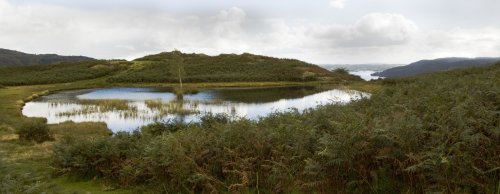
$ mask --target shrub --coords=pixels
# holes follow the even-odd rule
[[[348,69],[342,68],[338,68],[332,71],[335,73],[340,74],[345,74],[346,75],[350,73],[346,70]]]
[[[181,121],[175,120],[168,120],[166,121],[162,121],[156,122],[146,126],[142,127],[140,130],[141,133],[157,136],[162,134],[166,132],[175,132],[184,129],[188,128],[190,124],[185,123]]]
[[[48,127],[46,119],[41,118],[37,118],[35,119],[29,119],[26,121],[18,128],[17,133],[19,135],[19,139],[21,140],[28,141],[34,141],[38,143],[43,143],[41,142],[53,140],[53,138],[51,133]]]
[[[317,78],[316,74],[312,72],[307,71],[302,74],[302,79],[305,81],[312,81],[317,79]]]

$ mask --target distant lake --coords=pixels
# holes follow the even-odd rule
[[[370,75],[377,72],[375,71],[361,70],[359,71],[349,71],[350,74],[357,75],[361,77],[362,79],[367,81],[377,79],[382,77],[376,76],[374,76]]]
[[[158,121],[166,121],[179,120],[185,122],[198,122],[201,116],[208,113],[216,114],[221,113],[236,117],[244,117],[250,119],[257,119],[274,112],[286,111],[293,108],[301,111],[321,105],[332,103],[346,103],[369,96],[369,94],[351,90],[345,90],[326,87],[281,87],[283,88],[221,89],[209,89],[185,95],[181,99],[169,90],[160,88],[121,88],[99,89],[65,91],[42,97],[34,101],[26,103],[22,111],[25,116],[32,117],[42,117],[47,118],[49,124],[58,123],[70,120],[75,122],[96,121],[105,122],[109,128],[115,132],[120,131],[130,131],[142,126]]]

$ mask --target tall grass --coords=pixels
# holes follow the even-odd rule
[[[114,136],[75,142],[63,142],[55,147],[53,164],[58,173],[91,178],[96,177],[109,180],[123,187],[133,187],[144,185],[156,192],[183,192],[206,193],[235,192],[290,193],[294,192],[315,193],[425,193],[434,192],[457,193],[493,193],[497,190],[500,177],[500,81],[500,63],[492,67],[452,71],[404,79],[391,79],[380,81],[384,88],[373,94],[370,99],[363,99],[347,105],[326,105],[300,113],[296,111],[272,114],[257,121],[216,118],[206,118],[198,124],[173,125],[166,123],[158,123],[133,133],[119,133]]]

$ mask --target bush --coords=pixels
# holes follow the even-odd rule
[[[317,78],[316,74],[312,72],[307,71],[303,73],[302,78],[305,81],[312,81],[317,79]]]
[[[165,121],[159,121],[143,127],[140,130],[141,133],[157,136],[162,134],[166,132],[175,132],[189,127],[189,124],[187,124],[181,121],[175,120],[169,120]]]
[[[336,69],[332,72],[339,74],[345,74],[346,75],[350,73],[346,70],[348,69],[342,68],[338,68]]]
[[[21,140],[28,141],[34,141],[38,143],[43,143],[41,142],[53,140],[53,138],[48,127],[46,119],[38,118],[35,119],[30,119],[26,121],[18,128],[17,133],[19,135],[19,139]]]

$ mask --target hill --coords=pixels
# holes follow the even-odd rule
[[[409,76],[440,71],[444,71],[454,69],[472,67],[487,66],[492,64],[500,60],[500,58],[439,58],[441,59],[427,60],[423,60],[404,66],[396,67],[372,74],[372,75],[376,76],[387,77],[404,77]]]
[[[302,81],[325,80],[356,80],[359,78],[338,72],[332,72],[312,64],[292,59],[284,59],[255,55],[246,53],[241,55],[231,54],[223,54],[216,56],[210,56],[202,54],[188,54],[182,53],[181,56],[184,62],[184,67],[186,74],[182,81],[189,82],[232,82],[236,81],[241,82],[264,81]],[[151,55],[134,60],[134,66],[125,71],[113,76],[108,80],[111,82],[177,82],[176,78],[169,73],[170,63],[173,56],[173,52],[165,52],[155,55]]]
[[[37,65],[43,65],[59,63],[64,62],[71,62],[90,61],[95,59],[87,57],[81,56],[62,56],[54,54],[41,54],[37,55],[33,54],[29,54],[21,52],[5,49],[0,49],[0,67],[14,66]]]
[[[267,82],[290,81],[300,82],[322,80],[341,82],[352,80],[360,80],[360,78],[350,75],[346,72],[336,71],[332,72],[317,66],[293,59],[283,59],[247,54],[238,55],[232,54],[224,54],[216,56],[210,56],[202,54],[181,54],[186,74],[183,78],[183,82],[199,83],[204,82]],[[178,79],[170,73],[170,65],[172,57],[172,52],[165,52],[159,54],[143,57],[130,62],[122,60],[99,60],[75,62],[65,62],[61,64],[18,66],[0,68],[0,85],[27,85],[71,82],[105,77],[106,81],[110,83],[177,83]]]
[[[73,62],[67,62],[49,65],[40,65],[20,66],[6,67],[0,68],[0,84],[8,86],[21,85],[51,84],[56,83],[62,83],[93,79],[113,74],[114,73],[125,70],[132,63],[125,61],[116,60],[112,61],[98,60],[93,61]]]

